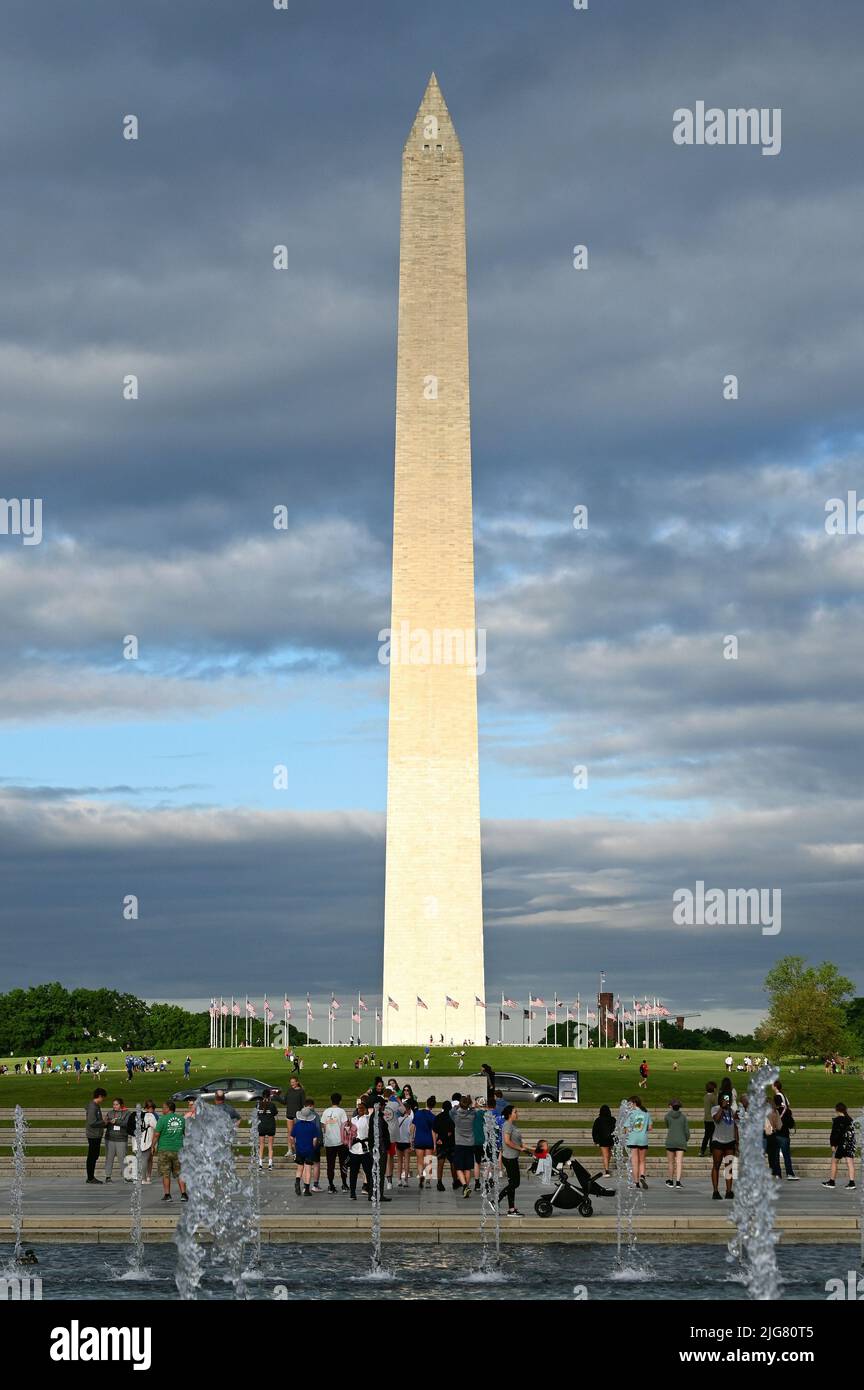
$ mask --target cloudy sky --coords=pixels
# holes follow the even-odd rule
[[[0,228],[0,495],[43,500],[43,543],[0,534],[0,866],[2,870],[0,990],[53,978],[174,999],[380,990],[386,766],[386,676],[376,635],[388,625],[400,154],[430,72],[436,70],[466,151],[478,622],[487,632],[488,669],[479,681],[488,993],[590,995],[604,969],[615,992],[660,995],[670,1008],[736,1027],[757,1018],[765,969],[782,953],[834,959],[864,989],[861,955],[864,536],[826,534],[825,502],[863,488],[860,55],[864,26],[859,0],[763,0],[751,7],[594,0],[583,14],[568,0],[439,0],[435,6],[319,0],[159,0],[43,5],[7,0],[0,28],[0,126],[5,190]],[[672,925],[672,892],[700,880],[712,887],[781,889],[782,931]],[[782,150],[674,144],[672,112],[696,105],[782,109]],[[123,895],[139,896],[140,920],[122,920]],[[573,245],[588,245],[588,270],[573,270]],[[126,374],[139,376],[139,400],[122,399]],[[139,140],[122,139],[125,115],[139,117]],[[288,246],[288,269],[273,270],[273,245]],[[727,375],[739,377],[739,399],[723,399]],[[123,659],[126,636],[138,637],[139,659]],[[571,524],[578,504],[589,507],[586,531]],[[273,789],[274,765],[287,767],[287,788]]]

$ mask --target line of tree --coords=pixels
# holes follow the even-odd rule
[[[147,1002],[131,994],[108,989],[65,989],[59,982],[53,982],[0,994],[0,1056],[99,1054],[129,1049],[137,1053],[208,1047],[211,1021],[206,1011],[193,1012],[172,1004]],[[252,1044],[263,1045],[263,1020],[252,1020]],[[293,1045],[304,1045],[307,1035],[290,1026],[289,1039]],[[245,1039],[245,1019],[240,1028]]]

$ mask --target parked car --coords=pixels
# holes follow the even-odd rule
[[[517,1074],[496,1072],[496,1088],[501,1090],[506,1103],[515,1105],[557,1103],[558,1099],[557,1086],[548,1085],[537,1083]],[[477,1076],[482,1077],[485,1085],[485,1074],[476,1072]]]
[[[171,1099],[176,1102],[186,1101],[200,1097],[212,1098],[216,1091],[221,1090],[225,1092],[226,1099],[233,1102],[256,1101],[265,1094],[273,1095],[274,1099],[279,1099],[279,1088],[254,1078],[244,1077],[230,1077],[213,1080],[199,1086],[181,1090],[173,1094]]]

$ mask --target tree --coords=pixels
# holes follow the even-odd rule
[[[757,1036],[778,1059],[784,1055],[799,1055],[815,1058],[852,1050],[853,1044],[847,1017],[848,1002],[854,991],[853,982],[840,974],[833,963],[824,961],[815,967],[807,965],[802,956],[787,956],[778,961],[765,977],[764,988],[769,998],[769,1015],[757,1031]]]

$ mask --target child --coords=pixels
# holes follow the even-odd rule
[[[548,1142],[541,1138],[537,1143],[532,1158],[531,1171],[537,1174],[541,1181],[547,1183],[551,1180],[552,1168],[552,1162]]]

